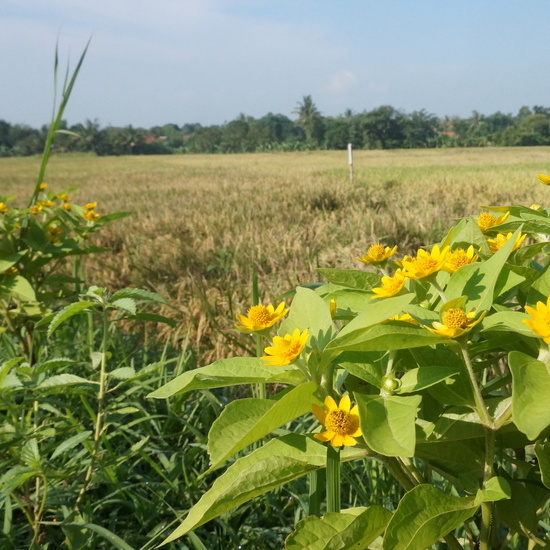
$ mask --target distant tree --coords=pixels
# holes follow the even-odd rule
[[[303,96],[303,101],[298,103],[297,107],[293,112],[298,115],[297,123],[303,130],[305,134],[307,142],[316,145],[322,141],[324,132],[324,128],[323,119],[319,111],[313,101],[311,95]]]
[[[274,114],[270,112],[257,121],[259,126],[265,130],[268,141],[279,144],[290,138],[298,136],[294,122],[284,115],[280,114]]]
[[[404,145],[409,148],[417,148],[434,147],[436,138],[438,134],[437,129],[439,122],[436,116],[428,113],[424,110],[420,110],[405,116],[403,127],[404,139],[405,137]]]
[[[211,126],[207,127],[202,127],[197,129],[190,137],[186,144],[186,150],[191,153],[215,153],[220,152],[219,149],[222,139],[223,134],[222,129],[218,126]]]
[[[404,115],[397,110],[390,106],[382,106],[363,115],[362,120],[365,144],[366,147],[372,149],[388,149],[404,147],[405,141],[405,135],[404,131],[405,119]]]
[[[348,143],[350,143],[350,122],[343,117],[335,118],[327,117],[325,120],[325,148],[335,150],[342,150],[347,148]]]

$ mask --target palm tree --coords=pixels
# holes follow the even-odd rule
[[[294,112],[298,117],[297,123],[304,131],[306,136],[306,140],[310,142],[318,142],[322,137],[322,129],[323,123],[321,114],[312,100],[311,94],[303,97],[302,103],[299,102]]]

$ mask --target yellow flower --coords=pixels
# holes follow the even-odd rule
[[[395,254],[397,247],[396,245],[392,248],[384,246],[380,244],[375,244],[370,246],[366,254],[361,257],[356,257],[355,259],[363,263],[368,264],[374,264],[383,262]]]
[[[390,297],[395,295],[399,293],[402,289],[406,281],[406,278],[403,274],[401,270],[397,270],[393,277],[386,276],[382,277],[381,282],[382,286],[371,289],[376,295],[372,297],[373,299],[383,297]]]
[[[36,205],[31,208],[30,212],[35,215],[40,213],[41,211],[42,213],[43,207],[40,205]]]
[[[17,274],[19,270],[15,267],[13,266],[3,271],[1,274],[9,275],[13,275]]]
[[[545,175],[543,174],[539,174],[537,177],[541,183],[545,184],[546,185],[550,185],[550,176]]]
[[[305,346],[309,335],[307,328],[300,333],[300,329],[295,329],[292,335],[288,334],[283,337],[274,336],[273,341],[273,346],[263,349],[267,355],[260,358],[272,366],[285,366],[291,364],[298,358]]]
[[[505,222],[511,213],[507,211],[504,215],[497,217],[487,212],[483,212],[483,213],[479,215],[477,222],[479,229],[484,232],[492,228]]]
[[[471,244],[465,252],[463,248],[457,248],[447,254],[443,268],[443,270],[450,273],[454,273],[456,271],[461,267],[477,261],[478,257],[474,252],[474,248]]]
[[[0,203],[0,213],[5,213],[9,210],[5,203],[1,202]]]
[[[321,424],[323,424],[327,431],[315,434],[314,437],[319,440],[325,442],[329,442],[333,447],[350,446],[354,446],[357,442],[355,438],[362,435],[359,421],[358,408],[357,404],[351,409],[351,401],[349,395],[343,395],[338,406],[332,397],[327,396],[324,401],[324,409],[314,404],[312,406],[314,414]]]
[[[72,207],[70,203],[65,203],[59,207],[62,209],[68,211],[72,209]]]
[[[396,321],[405,322],[414,325],[419,325],[418,321],[415,320],[410,314],[406,313],[405,313],[401,315],[396,315],[392,317],[389,318],[385,321],[383,322]]]
[[[249,308],[246,316],[239,314],[236,316],[239,323],[234,326],[240,330],[246,332],[255,332],[264,330],[271,327],[279,320],[288,313],[289,309],[285,307],[285,303],[281,302],[276,309],[270,303],[268,306],[256,305]]]
[[[490,248],[491,252],[495,253],[512,237],[513,233],[510,232],[506,234],[502,233],[497,234],[494,239],[488,239],[488,244]],[[516,239],[516,241],[512,250],[513,251],[520,247],[527,235],[525,234],[519,233]]]
[[[84,215],[85,218],[91,221],[93,221],[97,220],[100,216],[93,210],[88,210]]]
[[[331,318],[334,318],[336,314],[337,308],[337,303],[335,299],[331,299],[329,304],[330,314],[331,314]]]
[[[53,201],[47,200],[43,200],[45,201],[41,201],[37,202],[37,205],[44,207],[51,207],[55,204]]]
[[[546,343],[550,344],[550,297],[548,297],[546,304],[540,301],[536,305],[536,309],[529,306],[525,306],[525,311],[534,319],[524,319],[523,322],[530,327],[532,331],[542,337]]]
[[[96,202],[92,202],[84,205],[81,207],[85,210],[93,210],[96,206],[97,208],[98,203]]]
[[[425,326],[428,330],[437,335],[446,338],[458,338],[467,332],[484,318],[486,311],[476,320],[474,320],[476,316],[476,310],[474,309],[467,314],[463,308],[450,308],[445,310],[441,316],[441,322],[433,322],[432,324],[433,328]]]
[[[403,276],[410,278],[417,279],[423,278],[431,275],[442,269],[446,259],[449,249],[449,245],[440,250],[439,245],[434,245],[431,251],[419,249],[416,257],[405,256],[401,263],[403,268],[402,272]]]
[[[45,190],[48,186],[48,184],[44,182],[43,182],[39,185],[39,189],[41,190]]]
[[[57,195],[57,198],[64,201],[64,202],[68,202],[72,201],[72,198],[66,193],[61,193]]]

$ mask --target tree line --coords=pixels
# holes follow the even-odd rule
[[[346,149],[349,142],[357,149],[427,148],[446,147],[501,146],[525,146],[550,145],[550,108],[539,106],[530,107],[522,106],[516,115],[499,112],[487,116],[475,111],[468,118],[452,117],[438,117],[423,110],[407,113],[389,106],[381,106],[370,111],[355,113],[349,109],[339,116],[323,116],[309,95],[299,102],[294,112],[297,117],[293,120],[285,115],[269,113],[258,119],[242,114],[235,119],[222,125],[203,126],[199,123],[169,124],[147,128],[101,126],[97,120],[80,123],[70,126],[64,123],[56,144],[57,152],[94,152],[99,155],[155,154],[188,153],[237,153],[271,151],[289,151],[319,149]],[[12,124],[0,119],[0,157],[41,154],[48,126],[38,129],[22,124]]]

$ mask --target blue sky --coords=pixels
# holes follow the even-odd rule
[[[407,112],[423,109],[440,116],[468,116],[475,110],[487,115],[499,111],[515,114],[523,104],[550,106],[550,49],[547,38],[550,2],[545,0],[179,0],[0,0],[0,119],[36,127],[49,121],[53,99],[53,64],[55,45],[58,40],[61,63],[74,66],[89,37],[93,39],[65,116],[70,124],[96,118],[102,126],[149,126],[171,123],[224,124],[242,113],[256,117],[272,112],[291,116],[302,97],[309,94],[325,116],[335,116],[350,108],[357,113],[387,104]]]

